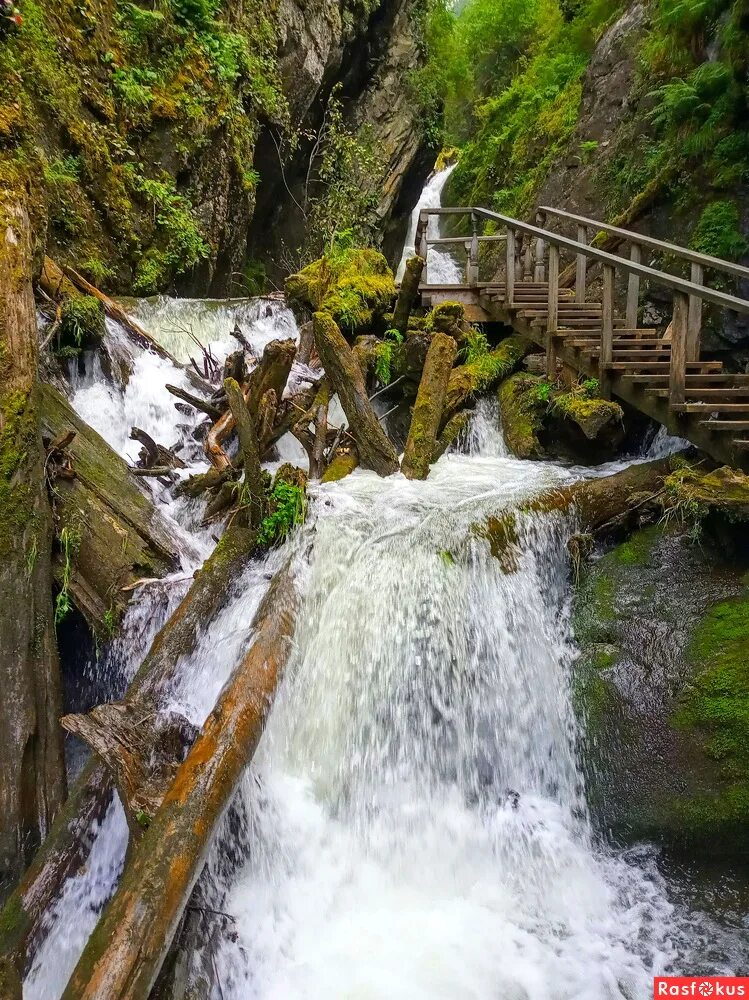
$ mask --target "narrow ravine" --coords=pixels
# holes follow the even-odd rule
[[[248,629],[272,573],[288,558],[294,559],[303,599],[292,656],[252,767],[213,845],[205,882],[215,932],[185,958],[196,976],[208,968],[214,986],[204,995],[228,1000],[351,997],[529,1000],[645,1000],[654,974],[686,968],[697,957],[717,972],[733,968],[744,940],[682,902],[651,845],[620,849],[595,830],[587,805],[579,720],[573,700],[575,646],[569,616],[568,514],[520,514],[509,566],[494,557],[480,529],[488,517],[522,507],[523,500],[559,484],[605,471],[509,458],[493,400],[480,402],[462,445],[441,458],[424,483],[359,471],[338,483],[310,486],[310,517],[282,548],[248,567],[193,654],[183,658],[168,700],[197,725],[205,719],[247,642]],[[128,835],[124,814],[115,801],[97,831],[89,862],[47,914],[44,939],[25,981],[25,1000],[58,1000],[122,868]],[[129,428],[137,424],[170,444],[180,440],[189,459],[184,476],[207,468],[190,420],[177,411],[163,385],[184,377],[168,363],[146,352],[135,355],[127,388],[117,389],[97,370],[77,384],[72,404],[122,456],[135,457]],[[170,578],[140,589],[119,636],[95,668],[117,698],[213,543],[192,501],[175,501],[150,486],[179,539],[183,566]],[[136,303],[136,316],[179,358],[189,357],[193,335],[220,359],[230,350],[229,331],[236,321],[259,354],[271,339],[298,335],[294,318],[283,302],[222,303],[161,299]],[[429,181],[418,208],[438,203],[449,170]],[[460,273],[452,258],[437,253],[430,264],[447,283]],[[304,452],[290,437],[281,441],[280,456],[304,465]],[[663,453],[674,444],[659,437],[652,453]]]

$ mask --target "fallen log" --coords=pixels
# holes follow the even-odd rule
[[[407,479],[426,479],[437,445],[437,437],[441,423],[448,385],[457,349],[455,339],[440,332],[434,334],[427,356],[415,404],[401,468]]]
[[[420,283],[426,260],[419,256],[414,256],[407,261],[394,311],[392,324],[404,337],[407,332],[410,315],[417,297]]]
[[[156,704],[145,702],[134,706],[126,701],[98,705],[88,713],[66,715],[60,721],[64,729],[82,739],[100,758],[113,778],[128,821],[131,846],[140,840],[152,816],[156,813],[184,758],[187,749],[195,740],[198,730],[181,715],[172,711],[160,712]]]
[[[514,335],[504,339],[494,350],[469,363],[456,367],[451,374],[446,395],[442,427],[477,394],[489,391],[514,371],[531,348],[530,342],[519,336]]]
[[[274,390],[277,401],[282,399],[296,354],[296,344],[292,339],[274,340],[267,344],[259,363],[250,375],[246,399],[249,412],[254,420],[257,416],[261,399],[270,390]]]
[[[264,500],[265,492],[263,482],[258,440],[255,425],[239,385],[233,378],[226,378],[224,385],[230,407],[237,429],[244,471],[244,482],[249,494],[244,503],[249,512],[248,520],[251,527],[258,528],[264,516]]]
[[[119,305],[90,283],[71,267],[60,268],[51,258],[45,256],[40,280],[40,284],[44,291],[56,301],[79,294],[91,295],[98,299],[103,305],[105,313],[123,327],[135,340],[140,345],[170,361],[178,368],[184,368],[174,356],[164,348]]]
[[[42,440],[38,370],[38,335],[32,284],[32,233],[25,203],[6,192],[0,206],[0,690],[0,884],[5,890],[17,882],[65,798],[65,771],[61,731],[58,723],[62,694],[53,614],[51,561],[53,522],[45,479],[45,453]]]
[[[398,458],[395,448],[380,424],[369,400],[361,368],[355,356],[332,317],[328,313],[316,312],[313,318],[316,345],[331,387],[338,396],[349,423],[350,432],[356,441],[361,465],[374,471],[384,477],[398,470]]]
[[[445,452],[459,437],[467,427],[471,418],[471,412],[464,410],[453,416],[443,428],[436,443],[432,457],[432,464],[436,463]]]
[[[175,781],[125,869],[115,895],[105,909],[63,994],[63,1000],[140,1000],[148,996],[156,980],[194,886],[204,864],[215,829],[258,745],[278,682],[290,654],[299,596],[289,567],[277,574],[255,618],[252,646],[233,673],[200,734],[177,773]]]
[[[66,447],[66,475],[55,479],[54,501],[55,527],[58,538],[66,531],[66,541],[55,559],[53,569],[59,583],[66,585],[74,604],[97,633],[108,633],[113,620],[118,621],[129,603],[130,594],[123,590],[146,573],[150,576],[163,576],[179,565],[178,547],[166,522],[136,483],[136,477],[146,470],[130,470],[125,462],[72,408],[63,395],[50,385],[40,385],[40,415],[43,435],[53,442],[65,434],[75,434]],[[55,472],[56,463],[50,460],[47,471],[51,477]],[[166,468],[157,472],[168,476],[172,469]]]
[[[214,421],[220,420],[225,413],[213,403],[203,399],[171,384],[165,386],[168,392],[208,416]]]
[[[103,765],[93,757],[84,767],[27,872],[0,914],[0,997],[21,1000],[21,981],[30,964],[38,941],[44,933],[44,916],[61,891],[67,879],[85,864],[92,844],[91,831],[94,823],[103,816],[111,797],[111,782]],[[256,534],[236,521],[229,526],[214,552],[197,574],[186,596],[158,634],[127,692],[126,701],[133,705],[159,703],[181,659],[195,649],[201,631],[208,627],[223,606],[227,592],[256,547]]]
[[[664,481],[671,472],[671,458],[666,458],[630,466],[612,476],[581,480],[540,494],[523,503],[518,507],[488,518],[485,523],[476,526],[475,533],[489,542],[493,555],[499,559],[506,571],[513,571],[517,566],[517,540],[516,519],[518,513],[550,513],[556,511],[573,510],[577,516],[575,530],[584,535],[594,535],[608,529],[619,530],[630,523],[637,523],[648,511],[648,504],[657,509],[657,497],[662,490]]]

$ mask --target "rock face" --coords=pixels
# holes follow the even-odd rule
[[[152,10],[135,4],[96,3],[93,11],[67,0],[53,6],[29,3],[22,30],[2,39],[0,63],[0,179],[32,185],[36,240],[61,264],[71,263],[101,288],[142,294],[167,291],[220,296],[245,292],[248,242],[255,257],[275,259],[283,240],[296,246],[305,234],[290,194],[305,177],[309,148],[304,134],[294,151],[288,137],[316,129],[332,89],[339,84],[345,116],[356,128],[367,128],[384,156],[381,174],[370,178],[372,191],[381,192],[371,223],[385,228],[395,212],[411,209],[397,200],[419,154],[420,141],[408,99],[408,75],[422,57],[418,44],[419,4],[414,0],[227,0],[216,19],[209,4],[176,3]]]
[[[687,850],[698,849],[741,855],[748,847],[749,787],[747,780],[747,734],[749,730],[749,597],[746,586],[746,553],[719,543],[708,530],[697,540],[692,533],[674,528],[675,521],[642,529],[595,561],[584,576],[577,593],[574,618],[576,638],[583,651],[576,668],[575,687],[585,724],[585,754],[591,763],[587,783],[598,822],[626,839],[654,838]]]
[[[389,256],[393,257],[410,211],[433,164],[436,151],[428,149],[419,127],[419,117],[409,86],[409,76],[424,59],[418,28],[420,15],[415,0],[387,0],[362,5],[370,11],[368,19],[347,0],[318,0],[311,4],[282,0],[280,11],[281,28],[280,71],[292,121],[303,130],[317,131],[330,92],[339,85],[345,120],[357,131],[367,129],[368,141],[378,153],[378,165],[363,181],[362,194],[374,196],[369,222],[372,234],[382,239]],[[284,248],[296,249],[303,241],[306,226],[299,210],[306,182],[311,142],[303,142],[293,155],[279,151],[271,136],[263,135],[258,144],[254,164],[263,181],[258,192],[258,206],[250,233],[250,251],[258,258],[278,260]]]

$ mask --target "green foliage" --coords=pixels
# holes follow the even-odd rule
[[[389,328],[391,329],[386,330],[384,336],[386,340],[390,340],[397,344],[402,344],[404,340],[403,334],[398,330],[394,328]]]
[[[392,364],[392,346],[389,342],[383,341],[375,345],[374,354],[374,370],[377,378],[381,385],[386,386],[390,383],[392,376],[391,368]]]
[[[305,491],[301,486],[281,481],[276,484],[269,498],[272,511],[261,523],[258,532],[258,544],[265,546],[270,546],[284,540],[294,527],[303,523],[306,513],[306,496]]]
[[[731,201],[712,201],[705,207],[692,235],[691,247],[699,252],[731,261],[737,261],[749,251],[749,243],[739,228],[740,220],[738,207]]]
[[[75,526],[65,525],[59,533],[59,540],[62,558],[62,569],[60,590],[56,597],[54,619],[56,625],[63,621],[72,608],[72,603],[70,599],[70,586],[74,561],[80,546],[81,538],[79,529]]]
[[[86,346],[94,346],[102,340],[105,332],[105,316],[102,304],[96,297],[87,295],[81,295],[66,300],[62,307],[61,312],[59,338],[61,346],[73,347],[77,349]]]
[[[533,391],[536,398],[539,402],[548,403],[550,399],[553,388],[553,384],[547,381],[541,381],[535,386]]]
[[[467,364],[472,364],[489,353],[489,344],[486,335],[480,328],[473,327],[467,331],[464,337],[464,343],[461,349],[462,360]]]

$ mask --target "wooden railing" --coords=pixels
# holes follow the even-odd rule
[[[588,244],[601,233],[629,249],[629,259],[637,263],[642,261],[643,250],[650,250],[662,258],[683,262],[690,266],[690,281],[696,285],[704,285],[707,270],[736,279],[749,280],[749,267],[708,255],[674,244],[572,213],[546,206],[538,208],[536,217],[538,224],[544,228],[548,228],[548,219],[552,218],[576,226],[577,242]],[[702,297],[690,294],[688,310],[688,340],[694,344],[699,352],[699,336],[702,324]],[[627,324],[636,323],[638,311],[640,290],[640,277],[635,274],[630,274],[628,283],[626,309]],[[586,271],[587,259],[580,254],[577,263],[576,288],[576,301],[585,301]],[[620,256],[618,249],[611,251]]]
[[[749,277],[749,269],[680,247],[548,208],[542,210],[576,222],[582,228],[610,232],[638,249],[627,258],[590,245],[585,239],[577,239],[479,207],[422,209],[417,233],[417,246],[425,259],[431,241],[427,237],[428,221],[431,216],[470,216],[472,229],[471,238],[456,241],[468,244],[469,260],[466,285],[478,288],[480,243],[479,226],[481,221],[489,221],[505,233],[491,238],[505,240],[504,272],[496,276],[497,283],[504,278],[504,305],[513,310],[515,282],[526,281],[548,283],[548,310],[545,340],[548,360],[553,361],[555,340],[559,327],[558,316],[560,261],[562,253],[571,253],[576,263],[575,299],[580,303],[586,300],[588,263],[593,262],[602,266],[600,369],[602,389],[606,390],[613,356],[616,280],[617,271],[627,276],[626,328],[634,329],[638,327],[640,282],[644,280],[669,290],[673,300],[669,394],[671,404],[684,403],[687,362],[699,360],[703,302],[749,316],[749,300],[707,286],[702,283],[705,269],[712,268],[735,277]],[[699,281],[690,280],[641,263],[641,249],[645,246],[685,260],[702,271],[692,273]],[[428,272],[425,268],[422,284],[428,285]]]

